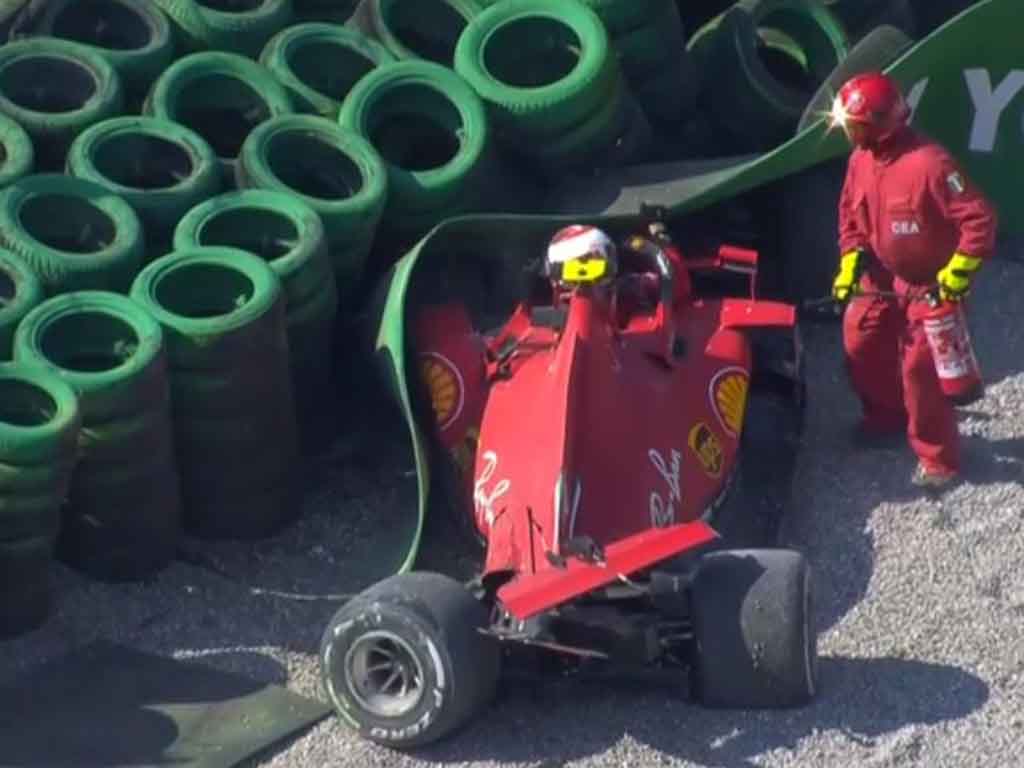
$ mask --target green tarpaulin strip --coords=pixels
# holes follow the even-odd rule
[[[0,764],[16,768],[111,768],[172,765],[178,768],[228,768],[329,715],[329,705],[299,696],[279,686],[266,684],[216,670],[204,665],[150,654],[100,641],[30,671],[18,683],[0,689]]]

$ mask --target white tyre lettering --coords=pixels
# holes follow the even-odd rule
[[[1009,104],[1024,87],[1024,70],[1012,70],[993,91],[988,70],[980,69],[964,70],[964,75],[975,110],[975,117],[968,144],[970,151],[991,152],[995,144],[1000,119]]]

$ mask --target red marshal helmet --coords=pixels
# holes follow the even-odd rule
[[[874,72],[853,77],[842,86],[832,105],[831,125],[842,127],[852,142],[858,146],[865,147],[878,146],[908,124],[911,111],[899,87],[892,78],[882,73]]]

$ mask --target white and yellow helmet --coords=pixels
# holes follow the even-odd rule
[[[607,234],[596,227],[585,225],[572,225],[559,230],[552,238],[548,247],[545,263],[545,271],[548,278],[563,287],[585,284],[596,284],[615,279],[618,267],[618,256],[615,244]]]

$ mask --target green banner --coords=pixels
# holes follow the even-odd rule
[[[1002,230],[1019,232],[1024,224],[1016,188],[1018,172],[1024,168],[1024,47],[1021,43],[1023,5],[1020,0],[982,0],[910,49],[887,69],[902,84],[915,108],[914,125],[945,144],[965,165],[969,174],[987,191],[1000,210]],[[418,517],[402,570],[409,570],[416,560],[423,525],[431,499],[428,441],[412,413],[407,368],[411,351],[406,346],[406,313],[415,303],[415,283],[425,264],[444,258],[448,269],[459,269],[460,260],[507,260],[517,264],[540,255],[547,237],[560,225],[571,222],[595,222],[614,232],[630,230],[637,223],[636,212],[583,216],[544,216],[474,215],[447,220],[427,234],[390,270],[375,319],[377,353],[386,377],[405,414],[417,465],[419,494]],[[756,157],[678,165],[680,178],[639,181],[646,199],[665,204],[675,216],[705,208],[848,152],[845,138],[838,132],[829,133],[823,120],[772,151]]]

